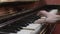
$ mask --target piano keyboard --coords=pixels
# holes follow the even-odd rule
[[[24,34],[36,34],[41,30],[39,29],[43,26],[40,24],[29,24],[28,26],[24,27],[20,28],[22,27],[16,28],[19,26],[16,27],[15,25],[16,29],[12,28],[14,29],[9,29],[9,34],[22,34],[26,33]],[[8,28],[4,31],[8,32],[6,31]],[[11,28],[11,27],[10,26],[10,28]],[[13,32],[13,31],[14,31],[15,32]],[[11,33],[11,32],[12,32],[12,33]],[[24,33],[23,33],[23,32],[24,32]]]
[[[36,34],[40,31],[41,25],[42,24],[30,24],[26,27],[22,27],[24,28],[22,29],[16,33],[8,33],[11,34]]]
[[[23,28],[23,30],[17,32],[17,34],[22,34],[26,33],[24,34],[37,34],[39,31],[41,27],[41,24],[29,24],[28,26]],[[23,32],[24,32],[24,33],[23,33]]]
[[[40,30],[42,26],[42,24],[36,24],[32,23],[37,19],[40,17],[38,17],[35,15],[36,16],[32,15],[30,16],[25,18],[21,20],[20,20],[13,22],[15,23],[9,24],[1,28],[0,29],[1,32],[4,32],[4,34],[6,33],[9,34],[37,34]]]

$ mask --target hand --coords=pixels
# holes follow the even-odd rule
[[[52,11],[48,12],[44,10],[39,12],[40,13],[46,17],[47,18],[42,19],[42,18],[35,21],[34,23],[44,23],[42,22],[54,23],[59,20],[60,20],[60,15],[56,15],[58,10],[57,9],[53,9],[55,10],[50,10]]]

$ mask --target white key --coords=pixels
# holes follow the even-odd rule
[[[30,24],[26,27],[23,27],[23,29],[32,30],[34,30],[42,26],[41,24]]]
[[[34,31],[30,30],[20,30],[22,31],[18,31],[17,34],[34,34]]]
[[[39,29],[43,26],[40,24],[30,24],[26,27],[23,27],[23,30],[17,32],[17,34],[36,34],[41,30]]]
[[[18,34],[16,33],[8,33],[11,34]]]
[[[22,27],[24,28],[16,33],[17,34],[36,34],[41,30],[39,29],[43,26],[40,24],[30,24],[26,27]],[[10,34],[11,34],[11,33],[10,32]],[[13,33],[12,32],[12,34],[13,34]]]

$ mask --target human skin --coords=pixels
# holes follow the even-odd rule
[[[58,10],[57,9],[53,9],[55,10],[50,10],[52,11],[48,12],[44,10],[40,11],[39,13],[45,16],[45,18],[41,18],[36,20],[34,23],[40,24],[41,23],[47,23],[45,22],[50,23],[54,23],[59,20],[60,20],[60,15],[57,15]],[[40,16],[40,15],[39,14],[39,16]]]

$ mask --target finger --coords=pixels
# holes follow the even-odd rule
[[[59,21],[60,19],[60,15],[58,15],[56,16]]]
[[[39,19],[34,22],[36,24],[40,24],[45,22],[45,19]]]
[[[57,14],[58,10],[59,9],[53,9],[52,11],[51,9],[49,13],[52,14]]]
[[[55,18],[47,18],[46,21],[48,23],[54,23],[58,20]]]
[[[41,17],[41,19],[45,19],[47,17],[42,16],[44,17]]]
[[[40,13],[45,16],[49,15],[48,14],[48,12],[44,10],[41,10]]]
[[[46,10],[42,10],[36,14],[39,16],[41,15],[41,14],[45,16],[45,14],[46,16],[48,12]]]

